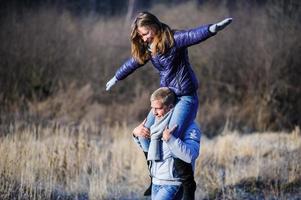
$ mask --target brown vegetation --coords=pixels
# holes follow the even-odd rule
[[[109,92],[104,91],[105,83],[113,76],[114,72],[130,54],[128,37],[130,24],[119,17],[108,19],[95,16],[77,17],[67,12],[41,8],[37,12],[29,11],[22,14],[11,14],[2,19],[0,34],[1,41],[0,50],[0,92],[1,111],[13,113],[27,113],[47,117],[52,119],[64,113],[64,116],[78,122],[92,110],[98,107],[97,119],[101,119],[100,123],[105,122],[109,115],[119,122],[126,120],[131,122],[143,119],[147,112],[148,100],[140,106],[135,102],[147,99],[147,95],[159,86],[156,72],[149,64],[118,84]],[[213,1],[198,7],[194,3],[182,4],[168,9],[164,6],[159,5],[150,10],[174,29],[190,28],[203,24],[215,22],[229,16],[234,18],[233,24],[221,33],[205,42],[190,49],[191,62],[200,81],[200,107],[198,117],[206,134],[213,136],[220,132],[227,120],[231,129],[239,129],[244,132],[291,129],[300,124],[300,86],[299,82],[300,70],[300,17],[300,5],[293,0],[288,3],[268,1],[260,6],[237,1],[235,9],[226,9],[223,3],[217,4]],[[125,109],[130,106],[134,113],[120,112],[118,116],[109,114],[111,110],[119,111]],[[87,91],[87,86],[90,91],[86,94],[81,92]],[[76,103],[69,103],[71,98]]]
[[[113,76],[114,72],[130,54],[130,45],[128,40],[130,24],[123,17],[105,18],[97,16],[75,16],[66,11],[44,8],[33,11],[25,11],[21,14],[12,13],[0,19],[0,199],[123,199],[141,199],[141,194],[149,182],[148,174],[143,155],[131,140],[131,129],[145,117],[149,109],[149,94],[159,86],[158,76],[154,69],[148,64],[123,81],[118,83],[109,93],[104,90],[106,82]],[[245,1],[233,1],[235,5],[231,10],[225,7],[227,1],[217,1],[213,0],[199,7],[192,2],[168,8],[159,4],[150,10],[173,28],[182,29],[215,22],[229,16],[234,18],[233,23],[221,33],[201,44],[190,48],[190,60],[200,82],[199,87],[200,106],[197,118],[206,136],[202,138],[201,155],[196,164],[197,199],[293,199],[301,195],[301,138],[299,129],[301,108],[300,73],[300,1],[282,1],[266,0],[264,4],[250,4]],[[254,133],[249,135],[241,134],[232,130],[238,130],[242,133]],[[275,129],[279,132],[268,132]]]
[[[141,199],[143,191],[149,183],[148,173],[143,154],[131,138],[131,131],[133,127],[129,127],[125,124],[112,127],[104,126],[100,127],[94,123],[81,124],[77,126],[64,126],[57,123],[45,126],[38,123],[22,125],[21,123],[16,123],[9,126],[7,136],[1,137],[0,146],[0,199],[57,199],[61,198],[66,199]],[[204,135],[201,142],[201,154],[196,164],[195,173],[196,181],[198,185],[196,199],[244,199],[257,199],[263,196],[266,199],[286,199],[300,195],[301,167],[301,140],[300,129],[296,130],[290,133],[255,133],[251,135],[242,135],[236,132],[223,131],[222,135],[212,139],[207,139]]]

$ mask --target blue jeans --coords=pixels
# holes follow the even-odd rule
[[[151,198],[153,200],[181,200],[183,195],[183,189],[181,185],[154,185],[153,183],[152,187]]]
[[[142,148],[144,152],[148,152],[150,142],[150,138],[146,138],[138,136],[139,141]]]

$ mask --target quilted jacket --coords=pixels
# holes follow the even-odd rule
[[[160,76],[160,87],[168,87],[174,91],[178,96],[188,95],[196,91],[198,87],[198,82],[194,72],[193,72],[188,56],[188,47],[199,43],[216,34],[209,31],[209,25],[204,25],[190,30],[174,31],[174,37],[175,43],[173,47],[168,50],[165,54],[158,54],[150,58],[153,65],[158,71]],[[133,72],[138,68],[144,66],[140,64],[132,57],[125,62],[117,71],[115,74],[116,80],[121,80],[125,78]]]

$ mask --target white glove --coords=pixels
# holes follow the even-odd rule
[[[117,80],[118,81],[116,77],[114,76],[111,80],[106,83],[106,91],[109,91],[112,86],[116,84]]]
[[[209,31],[213,33],[215,33],[223,29],[232,22],[232,18],[227,18],[222,21],[212,25],[209,27]]]

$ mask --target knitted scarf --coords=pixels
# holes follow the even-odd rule
[[[159,119],[155,119],[155,120],[154,124],[150,127],[151,137],[148,154],[148,156],[147,160],[151,160],[160,161],[162,158],[161,151],[162,153],[160,140],[162,139],[162,135],[164,130],[168,125],[173,112],[173,109],[170,110],[170,111],[163,116],[163,118]]]

